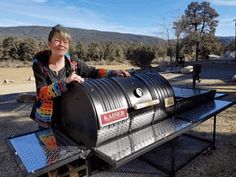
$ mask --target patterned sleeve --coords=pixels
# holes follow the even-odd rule
[[[58,96],[61,96],[63,92],[65,92],[67,90],[65,82],[62,80],[55,82],[47,86],[44,86],[39,89],[38,97],[41,99],[50,99],[54,98]]]

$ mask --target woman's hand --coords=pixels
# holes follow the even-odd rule
[[[112,73],[114,76],[119,77],[129,77],[130,75],[130,73],[124,70],[113,70]]]
[[[83,83],[84,82],[84,78],[83,78],[80,76],[74,73],[71,74],[71,75],[66,78],[64,79],[66,80],[64,80],[66,84],[71,83],[69,82],[75,81],[79,83]]]

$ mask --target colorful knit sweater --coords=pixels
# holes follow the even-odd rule
[[[31,113],[31,117],[41,126],[46,128],[52,126],[52,119],[54,112],[54,106],[60,106],[58,105],[54,105],[54,99],[60,96],[69,89],[64,81],[65,77],[67,77],[74,71],[79,75],[84,78],[94,78],[107,77],[112,76],[112,70],[100,69],[96,69],[95,67],[91,67],[86,64],[82,61],[76,58],[72,58],[68,55],[65,56],[65,72],[58,78],[53,77],[53,71],[50,70],[48,64],[50,53],[50,51],[42,51],[35,55],[33,59],[33,66],[32,66],[35,78],[36,85],[37,91],[37,97],[35,105],[34,103],[35,111]]]

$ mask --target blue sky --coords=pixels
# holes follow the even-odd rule
[[[0,27],[13,26],[27,26],[31,25],[52,26],[59,24],[69,27],[73,27],[87,29],[94,29],[104,31],[109,31],[125,33],[139,34],[152,36],[163,37],[164,26],[168,27],[171,31],[172,22],[180,17],[184,12],[191,0],[0,0]],[[221,36],[234,36],[234,24],[233,19],[236,19],[236,0],[208,0],[211,4],[211,5],[219,14],[218,20],[220,21],[216,31],[216,35]]]

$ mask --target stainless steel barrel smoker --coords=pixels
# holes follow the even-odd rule
[[[168,81],[155,72],[145,73],[135,74],[131,77],[123,78],[116,77],[112,78],[105,78],[87,81],[82,84],[74,84],[68,93],[64,96],[62,101],[63,129],[71,138],[78,142],[83,142],[88,147],[96,147],[107,141],[129,133],[146,126],[150,125],[167,117],[170,108],[175,105],[175,99],[173,90]]]

